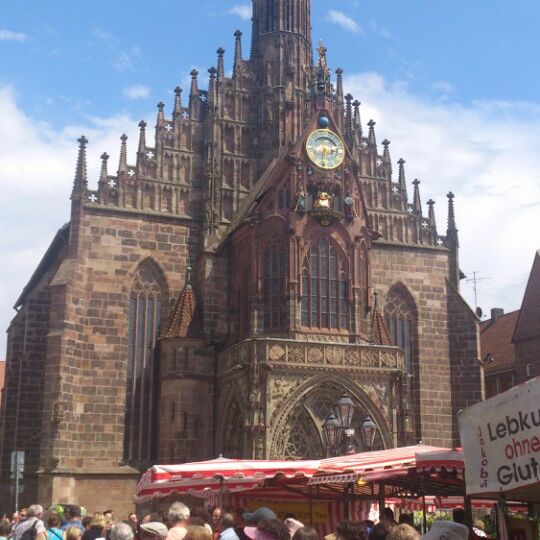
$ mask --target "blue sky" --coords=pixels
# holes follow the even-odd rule
[[[535,250],[540,248],[538,157],[540,153],[540,65],[534,57],[540,46],[540,3],[536,0],[420,0],[368,2],[364,0],[313,0],[313,43],[323,38],[331,67],[345,69],[345,87],[362,102],[362,120],[375,119],[378,139],[390,138],[392,160],[405,157],[409,183],[419,177],[423,201],[434,197],[440,233],[446,229],[446,192],[454,190],[461,245],[461,267],[468,274],[476,270],[489,279],[480,283],[480,303],[486,311],[497,305],[509,310],[519,307]],[[76,139],[82,132],[89,137],[89,172],[92,185],[97,179],[100,152],[110,152],[112,164],[117,158],[120,134],[127,131],[129,155],[133,161],[139,119],[153,123],[157,103],[163,100],[170,115],[174,87],[181,84],[187,101],[189,71],[194,67],[205,73],[215,63],[217,47],[226,48],[226,71],[231,69],[235,29],[243,30],[244,57],[249,54],[250,30],[248,0],[95,0],[91,2],[48,0],[3,0],[0,21],[0,182],[0,285],[0,328],[6,328],[13,313],[11,307],[60,225],[69,219],[69,196],[76,156]],[[465,281],[462,291],[469,302],[473,303],[472,287]],[[0,336],[0,359],[5,348]]]
[[[0,49],[1,83],[14,85],[26,112],[56,125],[78,121],[86,115],[111,115],[123,110],[139,117],[147,112],[149,104],[170,98],[173,87],[184,82],[192,65],[206,69],[215,62],[215,51],[219,45],[226,49],[230,67],[234,29],[239,28],[245,32],[245,54],[249,52],[249,22],[234,14],[233,8],[250,4],[227,0],[155,0],[151,3],[139,0],[76,2],[52,0],[3,0],[0,28],[25,35],[24,41],[2,41]],[[483,99],[510,100],[537,100],[540,64],[532,59],[540,44],[537,22],[540,18],[540,3],[533,0],[456,0],[452,2],[425,0],[367,2],[363,0],[313,0],[313,41],[323,38],[329,50],[330,62],[349,71],[376,71],[389,80],[406,80],[414,93],[431,97],[447,86],[454,100],[466,102]],[[149,88],[147,99],[130,99],[122,92],[135,84]],[[347,29],[332,21],[331,11],[340,12],[356,22],[357,28]]]

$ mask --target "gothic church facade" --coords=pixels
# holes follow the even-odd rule
[[[322,44],[313,60],[310,0],[253,0],[253,25],[249,60],[242,53],[242,34],[236,31],[232,76],[225,76],[225,51],[217,49],[217,65],[209,70],[209,89],[201,90],[194,69],[187,100],[177,87],[170,118],[160,102],[153,141],[147,140],[146,123],[141,121],[136,163],[127,163],[127,137],[122,135],[119,165],[113,174],[105,152],[96,190],[91,187],[86,174],[86,138],[80,137],[69,223],[60,229],[18,300],[8,333],[7,370],[2,409],[1,470],[4,501],[8,499],[10,452],[25,449],[24,497],[29,502],[73,502],[96,510],[130,504],[139,473],[151,464],[202,460],[217,457],[284,458],[321,457],[326,451],[321,426],[335,400],[346,392],[356,404],[353,426],[357,429],[369,413],[377,425],[376,447],[385,448],[419,442],[447,446],[457,443],[456,411],[483,398],[476,317],[459,295],[458,239],[451,192],[449,197],[447,234],[438,234],[432,200],[425,215],[416,179],[409,198],[403,159],[392,164],[388,139],[377,144],[374,121],[362,124],[360,103],[344,93],[341,68],[332,76]]]

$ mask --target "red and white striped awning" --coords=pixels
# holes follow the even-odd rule
[[[441,470],[463,472],[465,467],[463,456],[461,449],[457,448],[458,449],[431,451],[419,451],[416,455],[416,467],[417,471],[433,471],[440,472]]]
[[[139,502],[158,497],[165,497],[173,493],[186,494],[205,498],[222,490],[232,493],[253,489],[259,486],[266,480],[274,478],[310,478],[319,468],[320,462],[316,460],[302,461],[276,461],[227,459],[221,457],[213,460],[175,465],[156,465],[146,471],[137,485],[135,500]]]
[[[421,444],[412,446],[376,451],[360,453],[321,460],[320,465],[321,473],[310,479],[308,483],[312,485],[323,484],[353,482],[360,478],[366,479],[370,477],[375,479],[378,474],[384,473],[384,475],[397,474],[417,467],[416,459],[419,452],[448,452],[450,449],[429,446]]]

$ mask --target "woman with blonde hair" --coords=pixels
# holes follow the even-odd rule
[[[101,513],[95,513],[89,525],[88,531],[87,529],[82,536],[82,540],[95,540],[98,538],[104,538],[105,536],[104,532],[107,522],[105,515]]]
[[[186,535],[184,540],[212,540],[212,534],[206,527],[202,526],[188,526]]]
[[[80,540],[82,535],[82,531],[80,527],[72,526],[68,528],[64,531],[65,536],[65,540]]]

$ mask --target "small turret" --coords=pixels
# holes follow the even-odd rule
[[[217,63],[217,77],[218,81],[222,81],[224,77],[224,58],[225,50],[221,47],[217,49],[218,60]]]
[[[448,201],[448,216],[447,239],[447,243],[454,246],[459,247],[458,230],[456,227],[455,212],[454,205],[454,201],[455,195],[451,192],[447,193]]]
[[[75,176],[72,190],[71,199],[73,201],[84,199],[88,188],[86,155],[86,146],[88,141],[84,135],[77,140],[79,145]]]

